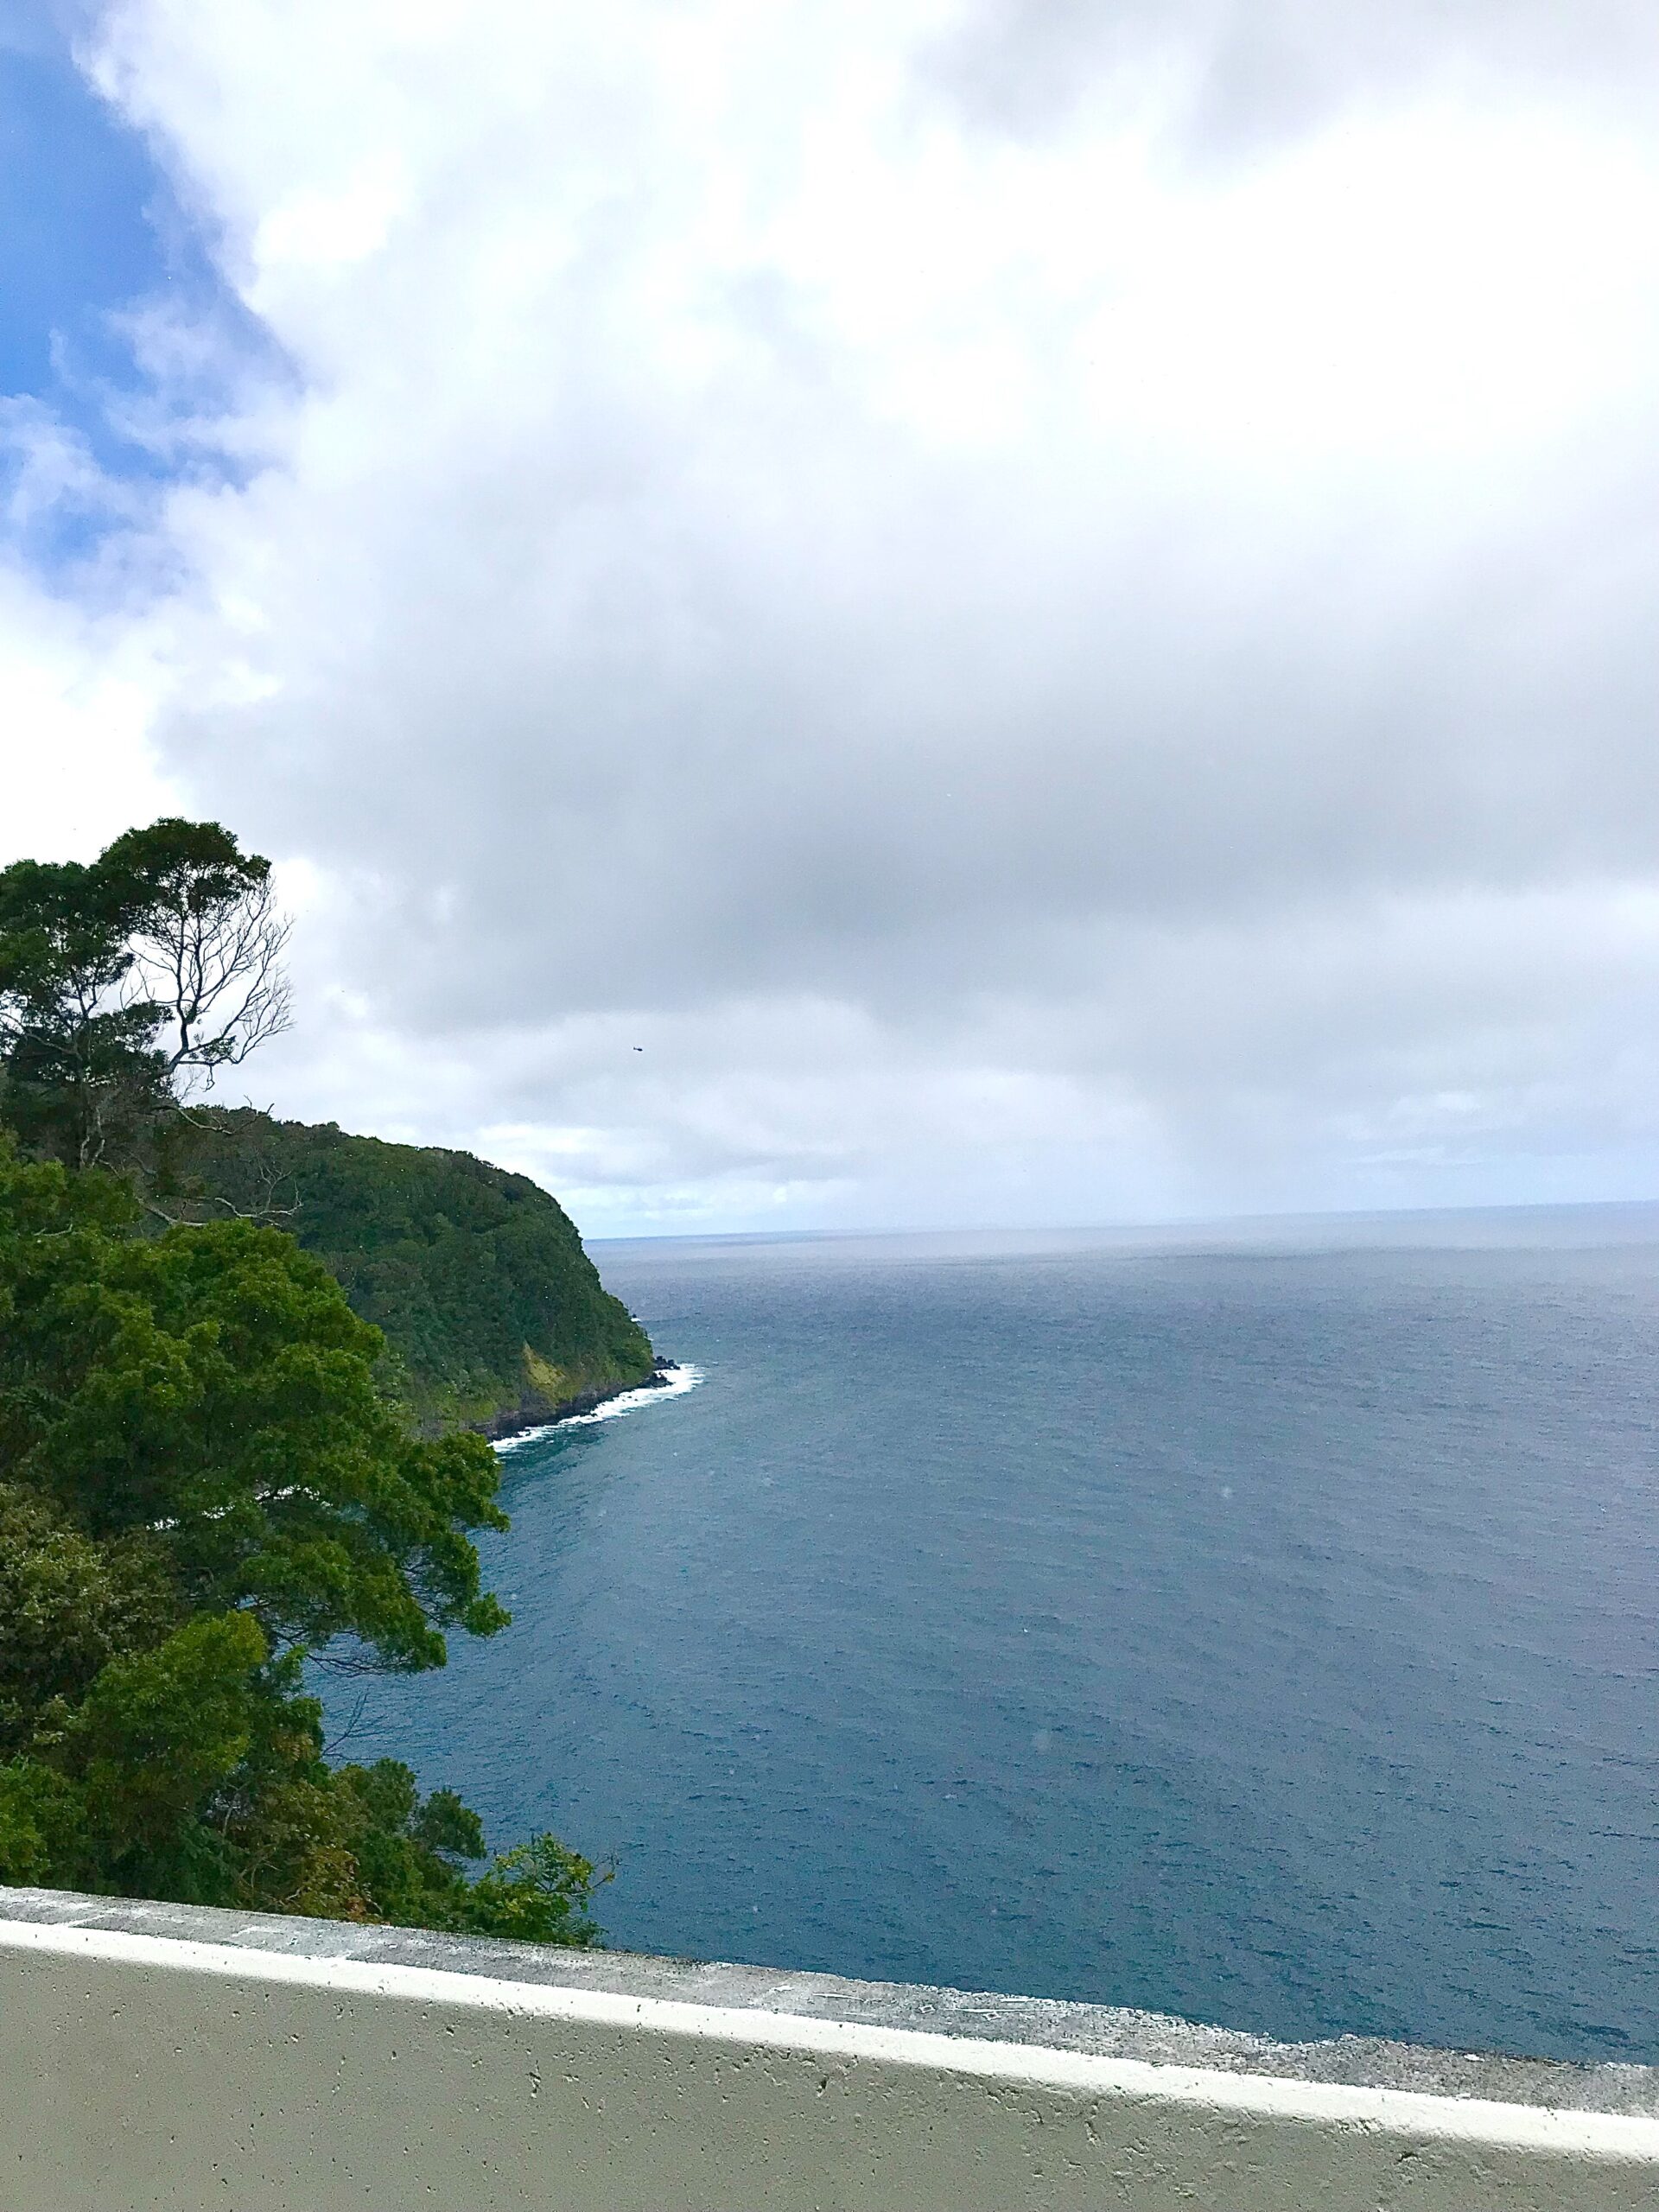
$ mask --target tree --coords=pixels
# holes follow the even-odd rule
[[[117,838],[96,864],[127,925],[133,976],[143,1002],[158,1013],[159,1054],[177,1094],[210,1084],[218,1069],[234,1065],[290,1025],[290,994],[281,959],[292,927],[276,908],[268,860],[240,852],[236,838],[216,823],[167,818]]]
[[[477,1818],[448,1790],[421,1798],[413,1774],[397,1762],[330,1768],[306,1668],[415,1670],[444,1663],[448,1633],[493,1634],[508,1618],[482,1586],[474,1532],[502,1528],[495,1458],[477,1435],[417,1436],[375,1383],[381,1333],[353,1315],[336,1280],[283,1232],[242,1217],[143,1234],[187,1100],[288,1024],[284,924],[272,903],[270,866],[217,825],[169,818],[119,838],[90,865],[22,862],[0,873],[0,1113],[33,1158],[0,1128],[0,1879],[590,1943],[595,1868],[550,1837],[537,1837],[473,1876],[485,1844]]]
[[[95,867],[22,861],[0,873],[0,1064],[3,1064],[5,1117],[29,1147],[80,1166],[96,1164],[111,1152],[128,1153],[163,1109],[168,1094],[165,1071],[153,1043],[157,1024],[153,1010],[128,990],[133,962],[124,920]]]
[[[4,1066],[3,1116],[31,1149],[78,1167],[135,1164],[176,1105],[289,1026],[289,998],[281,961],[289,927],[275,907],[268,861],[242,853],[235,838],[218,824],[167,818],[122,836],[91,864],[19,862],[0,873],[0,1061]]]
[[[448,1632],[494,1633],[508,1618],[482,1586],[473,1532],[502,1527],[495,1457],[476,1435],[416,1439],[374,1389],[379,1332],[353,1316],[335,1281],[280,1230],[235,1220],[143,1236],[137,1199],[112,1175],[22,1160],[0,1136],[0,1879],[590,1942],[594,1868],[551,1839],[537,1839],[474,1879],[463,1867],[483,1851],[477,1821],[447,1791],[420,1800],[412,1775],[395,1762],[330,1770],[321,1754],[320,1707],[304,1690],[307,1662],[408,1670],[442,1664]]]

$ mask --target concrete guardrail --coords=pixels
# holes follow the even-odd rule
[[[0,2209],[18,2212],[344,2212],[344,2208],[557,2212],[933,2212],[933,2208],[1120,2208],[1124,2212],[1624,2212],[1659,2207],[1659,2069],[1469,2056],[1353,2040],[1296,2046],[1104,2008],[476,1940],[20,1890],[0,1890]]]

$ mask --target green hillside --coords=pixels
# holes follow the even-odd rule
[[[569,1217],[537,1184],[461,1152],[396,1144],[345,1133],[334,1125],[287,1122],[247,1109],[195,1111],[176,1135],[158,1198],[202,1217],[226,1211],[266,1215],[323,1262],[341,1283],[354,1310],[385,1332],[386,1383],[428,1429],[464,1422],[499,1433],[650,1379],[653,1351],[643,1330],[602,1286]]]

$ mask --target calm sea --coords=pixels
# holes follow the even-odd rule
[[[1606,1210],[1244,1230],[1139,1244],[1113,1236],[610,1243],[595,1256],[663,1350],[702,1371],[696,1389],[520,1447],[505,1464],[512,1533],[484,1547],[515,1624],[491,1644],[457,1647],[446,1675],[333,1696],[342,1756],[395,1752],[478,1806],[497,1845],[544,1826],[617,1870],[601,1915],[616,1946],[1142,2006],[1297,2038],[1353,2031],[1544,2055],[1659,2058],[1659,1210]]]

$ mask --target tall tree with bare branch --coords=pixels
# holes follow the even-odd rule
[[[92,864],[19,862],[0,873],[0,1112],[29,1148],[76,1166],[137,1165],[169,1114],[288,1026],[289,999],[281,958],[289,928],[275,905],[268,860],[242,852],[235,838],[219,824],[168,818],[121,836]]]
[[[234,838],[219,825],[169,818],[118,837],[97,863],[125,917],[132,964],[124,985],[131,1003],[145,1005],[157,1020],[153,1039],[175,1096],[182,1098],[209,1087],[219,1070],[240,1065],[252,1051],[290,1026],[290,993],[282,958],[292,926],[276,908],[268,860],[241,853]]]

